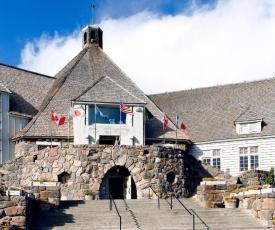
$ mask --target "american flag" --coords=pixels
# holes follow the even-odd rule
[[[168,123],[168,118],[166,114],[164,112],[163,115],[163,130],[166,130]]]
[[[121,102],[120,103],[120,111],[127,114],[132,115],[133,115],[133,114],[132,110],[125,105]]]

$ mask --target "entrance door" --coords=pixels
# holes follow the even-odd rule
[[[109,178],[109,189],[112,194],[114,200],[115,199],[121,199],[125,198],[123,196],[124,188],[123,184],[124,182],[124,178]]]

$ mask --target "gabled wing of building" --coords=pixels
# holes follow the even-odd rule
[[[165,93],[150,95],[150,98],[163,110],[171,117],[179,115],[186,126],[187,127],[185,131],[192,141],[197,142],[202,142],[231,139],[242,137],[256,137],[274,135],[275,133],[275,79],[264,80],[227,85]],[[237,134],[235,124],[236,120],[248,121],[252,119],[263,119],[262,128],[261,132],[248,134]]]
[[[55,76],[57,80],[54,83],[43,102],[37,114],[32,120],[14,139],[22,138],[43,137],[65,137],[73,135],[73,129],[68,135],[68,120],[72,128],[72,119],[68,119],[68,112],[73,100],[106,101],[110,100],[118,102],[121,98],[124,102],[145,103],[148,110],[153,114],[154,118],[150,119],[146,122],[146,138],[175,138],[175,127],[171,120],[165,133],[162,129],[162,112],[131,80],[108,56],[97,44],[87,44],[80,53]],[[64,125],[57,127],[50,119],[51,109],[60,115],[66,116],[67,120]],[[178,139],[187,139],[182,134],[178,134]]]
[[[37,113],[42,102],[54,81],[55,81],[55,78],[25,70],[17,68],[2,64],[0,64],[0,83],[7,89],[11,92],[10,97],[10,108],[9,112],[14,114],[32,117]]]

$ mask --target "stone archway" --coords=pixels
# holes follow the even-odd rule
[[[99,198],[102,199],[109,199],[109,194],[111,193],[114,199],[137,199],[137,192],[136,185],[129,171],[126,167],[122,166],[115,166],[108,170],[108,171],[104,176],[100,185],[99,192]]]

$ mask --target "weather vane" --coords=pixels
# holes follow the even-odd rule
[[[93,0],[91,5],[92,11],[92,25],[94,25],[94,11],[95,5]]]

